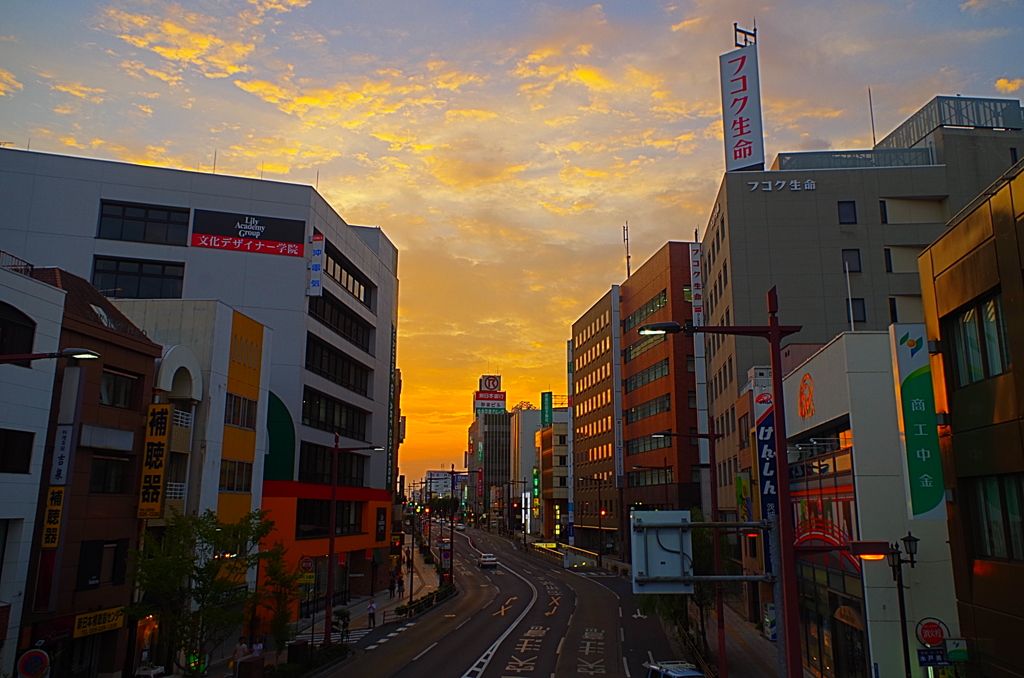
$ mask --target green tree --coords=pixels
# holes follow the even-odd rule
[[[271,613],[270,626],[271,634],[274,638],[278,654],[294,636],[291,624],[292,620],[292,606],[298,597],[300,572],[296,569],[289,568],[285,560],[286,550],[283,544],[279,542],[271,549],[264,552],[265,563],[264,568],[264,583],[261,593],[262,600],[261,605]]]
[[[154,615],[160,620],[162,637],[171,651],[173,663],[187,676],[199,676],[205,668],[206,657],[244,623],[246,610],[257,601],[257,593],[245,586],[247,574],[266,554],[259,551],[259,544],[274,528],[263,510],[252,511],[235,524],[222,523],[209,509],[201,516],[174,514],[161,535],[148,532],[140,550],[131,554],[131,576],[143,594],[142,602],[131,607],[130,613],[139,616]]]

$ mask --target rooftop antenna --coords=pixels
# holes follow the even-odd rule
[[[213,162],[213,166],[212,173],[214,174],[216,173],[217,157],[217,149],[215,149],[215,152]]]
[[[263,180],[264,176],[264,171],[265,161],[261,162],[261,170],[260,179]]]
[[[873,147],[877,145],[876,138],[875,123],[873,111],[873,105],[871,89],[872,88],[868,87],[869,108],[870,114],[871,127],[872,135],[872,143]]]
[[[631,274],[631,270],[629,244],[629,234],[628,221],[626,221],[623,230],[623,237],[625,246],[625,250],[627,273],[627,278],[629,278]]]
[[[752,31],[738,28],[738,23],[734,22],[734,41],[735,47],[741,48],[750,45],[756,44],[756,37],[757,33],[756,24],[756,17],[754,23],[754,27]]]
[[[319,170],[318,169],[316,173],[315,190],[319,191],[318,190],[319,174]]]

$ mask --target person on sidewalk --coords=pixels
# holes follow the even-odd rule
[[[249,654],[248,647],[245,642],[245,636],[238,638],[238,643],[235,647],[232,653],[232,662],[231,660],[232,675],[237,677],[239,670],[239,662]]]
[[[400,598],[404,596],[405,583],[404,582],[404,575],[399,574],[397,581],[397,592]]]
[[[377,607],[375,601],[371,600],[367,608],[368,618],[368,628],[375,628],[376,622],[375,615]]]
[[[252,656],[256,657],[260,657],[263,655],[264,645],[264,636],[261,634],[257,636],[255,641],[252,646]]]
[[[389,598],[394,598],[397,585],[396,579],[393,575],[390,579],[388,588],[389,592]]]

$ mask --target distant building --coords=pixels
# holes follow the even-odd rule
[[[949,499],[950,538],[960,629],[967,642],[973,676],[1024,677],[1024,654],[1017,636],[1024,623],[1024,614],[1018,601],[1024,600],[1024,453],[1021,434],[1024,417],[1024,371],[1020,367],[1024,351],[1024,286],[1021,263],[1024,250],[1024,163],[1019,162],[956,215],[945,232],[919,258],[927,333],[925,338],[935,376],[935,408],[944,415],[941,442]]]
[[[557,421],[538,430],[535,435],[535,444],[537,449],[539,482],[540,490],[539,507],[535,507],[533,517],[539,523],[540,528],[533,527],[532,532],[538,531],[547,540],[567,541],[569,520],[568,501],[570,479],[568,475],[568,437],[567,410],[555,411]]]

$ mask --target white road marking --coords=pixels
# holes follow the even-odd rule
[[[622,657],[626,676],[626,678],[631,678],[631,673],[630,673],[626,657]]]
[[[438,645],[438,642],[434,642],[434,643],[420,653],[414,657],[412,661],[416,661],[436,646]]]
[[[620,639],[623,643],[625,641],[624,634],[624,629],[620,627]]]
[[[564,639],[564,635],[560,640],[560,641],[556,650],[556,654],[560,654],[562,649],[565,638]]]
[[[651,651],[649,649],[647,652],[648,654],[650,663],[652,664],[656,663],[653,657],[653,655]]]

